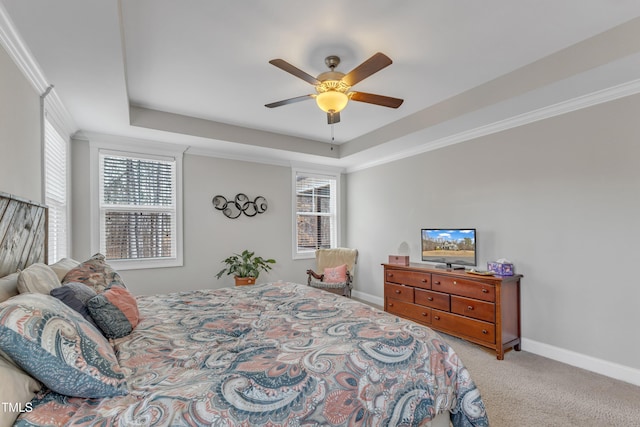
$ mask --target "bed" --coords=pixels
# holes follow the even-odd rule
[[[30,335],[48,338],[41,346],[51,345],[43,357],[58,357],[53,363],[33,362],[41,348],[30,348],[28,356],[11,348],[10,339],[0,339],[5,364],[14,363],[31,382],[32,399],[24,402],[12,401],[16,426],[324,426],[448,426],[488,426],[484,404],[474,383],[455,351],[433,330],[344,297],[296,283],[279,282],[235,288],[193,290],[160,295],[134,297],[137,319],[134,323],[123,308],[118,314],[132,325],[126,333],[107,339],[99,316],[94,318],[99,327],[91,324],[84,315],[45,293],[17,293],[12,289],[15,272],[0,290],[0,329],[5,326],[4,336]],[[92,275],[72,275],[80,266],[59,261],[50,267],[62,281],[57,290],[90,276],[94,282],[83,284],[94,289],[96,274],[105,280],[90,300],[100,299],[105,302],[110,291],[127,292],[116,271],[92,271]],[[42,255],[19,265],[29,271],[31,263],[42,265]],[[79,385],[72,378],[77,370],[83,371]]]

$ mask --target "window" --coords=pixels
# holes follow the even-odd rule
[[[50,263],[54,263],[65,257],[70,256],[71,246],[71,241],[70,178],[70,145],[71,137],[77,130],[75,123],[53,89],[51,84],[40,96],[41,164],[41,201],[48,206],[47,254],[46,261]],[[39,82],[35,87],[41,87],[43,82]]]
[[[52,263],[68,256],[68,219],[67,174],[68,144],[45,116],[44,125],[44,197],[45,203],[48,207],[48,260]]]
[[[182,265],[181,246],[181,225],[179,183],[181,156],[149,155],[103,149],[98,149],[98,196],[99,250],[114,267],[125,269],[176,266]]]
[[[295,218],[294,243],[294,258],[310,258],[314,256],[317,248],[334,248],[338,246],[338,198],[339,174],[332,174],[312,173],[294,169],[293,173],[294,213]]]

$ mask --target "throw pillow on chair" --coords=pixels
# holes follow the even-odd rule
[[[346,282],[347,278],[347,264],[342,265],[337,267],[329,268],[324,268],[324,276],[323,281],[327,283],[342,283]]]

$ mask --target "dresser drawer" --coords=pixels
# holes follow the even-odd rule
[[[450,298],[449,294],[419,289],[415,289],[415,303],[418,304],[445,311],[450,311]]]
[[[402,285],[386,283],[384,286],[384,294],[385,298],[392,298],[396,300],[414,303],[414,288],[412,287]]]
[[[431,274],[429,273],[390,269],[386,270],[385,278],[386,282],[408,285],[426,289],[431,289]]]
[[[495,325],[490,323],[461,316],[456,314],[443,312],[436,310],[432,310],[431,324],[434,329],[441,329],[445,331],[455,332],[457,336],[464,336],[488,343],[495,344]]]
[[[431,308],[426,307],[392,299],[393,298],[386,298],[386,310],[387,312],[425,324],[431,324]]]
[[[433,275],[432,282],[432,289],[436,291],[448,293],[493,302],[495,301],[495,285],[471,280],[445,276]]]
[[[451,298],[451,312],[478,319],[490,322],[495,322],[495,305],[494,303],[452,295]]]

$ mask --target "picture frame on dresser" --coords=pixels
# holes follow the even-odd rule
[[[511,349],[519,351],[521,347],[520,290],[520,281],[523,276],[519,274],[511,276],[479,276],[458,270],[443,270],[416,263],[406,266],[391,264],[382,264],[384,268],[384,310],[397,316],[415,321],[436,330],[494,350],[498,360],[503,360],[505,352]]]

